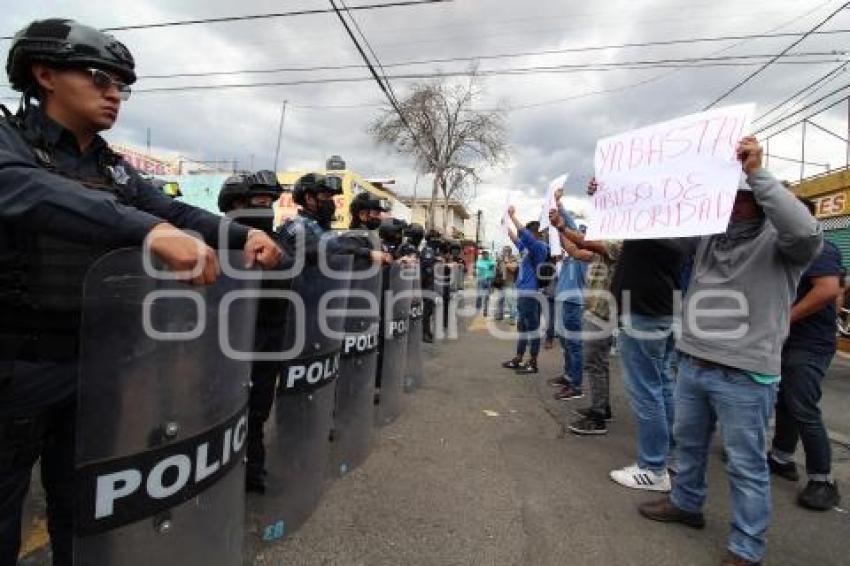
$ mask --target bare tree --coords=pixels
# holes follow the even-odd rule
[[[404,122],[394,108],[388,106],[370,126],[370,132],[376,143],[394,148],[400,153],[414,157],[417,167],[421,173],[433,175],[433,184],[427,226],[428,230],[434,228],[435,207],[437,196],[441,193],[447,206],[451,198],[461,197],[480,180],[475,168],[487,165],[493,166],[503,162],[507,155],[505,112],[501,105],[495,109],[484,110],[474,109],[474,101],[481,93],[478,74],[473,70],[465,81],[450,81],[443,78],[416,84],[405,98],[399,101],[400,110],[410,128]],[[444,232],[447,220],[444,214]]]

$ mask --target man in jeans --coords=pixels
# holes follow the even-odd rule
[[[587,270],[586,285],[583,295],[584,310],[582,319],[583,345],[583,372],[590,384],[591,402],[588,408],[575,410],[580,418],[569,426],[569,431],[579,435],[601,435],[607,433],[606,421],[611,420],[610,393],[610,357],[613,330],[611,316],[611,306],[614,301],[610,288],[613,276],[622,248],[622,240],[588,241],[582,232],[570,229],[556,219],[553,224],[560,232],[561,242],[565,252],[579,260],[591,262]],[[591,179],[587,193],[593,195],[596,189],[596,181]]]
[[[564,254],[556,280],[554,318],[560,316],[561,325],[557,328],[564,357],[564,374],[548,381],[551,386],[560,388],[554,395],[556,400],[568,401],[583,398],[582,388],[583,380],[582,339],[581,333],[582,327],[583,292],[587,262],[593,258],[593,253],[579,248],[567,239],[563,244]],[[563,228],[575,232],[579,231],[571,214],[559,204],[559,209],[550,211],[550,224],[559,231]],[[556,199],[561,196],[556,192]]]
[[[841,292],[839,280],[843,272],[841,254],[834,244],[825,240],[821,253],[803,275],[797,291],[797,298],[790,314],[791,326],[789,335],[782,352],[781,379],[776,406],[776,427],[769,458],[769,466],[772,473],[796,483],[799,477],[794,459],[798,441],[802,440],[806,458],[807,485],[798,498],[799,505],[814,510],[828,510],[840,504],[840,496],[836,485],[831,477],[831,448],[819,407],[822,381],[836,351],[836,299]],[[814,215],[814,204],[804,199],[804,203]]]
[[[482,250],[480,258],[476,261],[475,266],[477,285],[476,310],[481,310],[483,306],[483,314],[486,318],[488,314],[490,295],[495,274],[495,263],[487,250]]]
[[[671,361],[674,347],[673,326],[676,297],[680,295],[681,273],[685,255],[676,240],[632,240],[624,242],[612,283],[612,293],[617,299],[621,316],[618,340],[625,387],[637,425],[637,463],[609,472],[613,481],[628,488],[655,491],[669,491],[671,484],[667,466],[672,444],[672,429],[674,421],[673,384]]]
[[[657,521],[681,523],[694,528],[702,528],[706,522],[701,511],[707,494],[706,472],[709,446],[718,421],[728,457],[727,470],[731,488],[732,528],[723,565],[759,565],[765,550],[765,536],[771,517],[770,477],[765,453],[766,433],[781,369],[780,353],[789,327],[790,310],[802,274],[821,249],[822,228],[803,205],[768,172],[762,168],[763,150],[754,137],[741,140],[737,154],[746,175],[736,196],[730,223],[725,233],[693,240],[680,240],[696,245],[694,269],[684,314],[683,334],[677,345],[680,353],[676,398],[677,419],[675,429],[678,457],[678,474],[670,497],[639,506],[640,514]]]
[[[513,325],[516,319],[515,290],[515,286],[519,265],[510,245],[503,248],[502,255],[497,264],[497,272],[501,277],[501,289],[499,289],[496,315],[494,319],[501,320],[506,316]]]
[[[538,289],[537,269],[549,256],[549,247],[540,241],[539,222],[533,221],[523,226],[516,217],[515,209],[512,205],[509,209],[509,216],[517,231],[516,235],[509,230],[509,235],[519,251],[526,253],[521,262],[519,275],[516,286],[517,294],[518,327],[519,335],[515,357],[501,365],[505,368],[514,369],[519,373],[533,374],[538,372],[537,359],[540,348],[540,316],[542,296]],[[526,348],[530,348],[530,357],[527,363],[522,363]]]

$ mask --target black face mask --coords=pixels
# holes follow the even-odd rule
[[[324,228],[329,228],[335,216],[336,210],[335,204],[333,200],[317,200],[317,208],[315,214],[317,222]]]
[[[381,219],[379,218],[369,218],[366,223],[366,228],[369,230],[376,230],[380,227],[381,223]]]
[[[272,209],[268,207],[248,207],[242,210],[248,210],[250,215],[244,214],[239,214],[238,211],[234,214],[238,223],[249,227],[258,229],[270,234],[273,232],[274,214]],[[264,214],[259,215],[259,211]]]

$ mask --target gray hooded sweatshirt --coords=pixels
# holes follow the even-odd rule
[[[748,176],[746,183],[764,212],[764,220],[730,223],[726,233],[694,239],[695,253],[692,281],[684,304],[682,334],[677,346],[679,350],[694,357],[758,374],[780,375],[782,346],[789,332],[789,316],[801,275],[821,250],[823,236],[820,224],[797,198],[763,168]]]

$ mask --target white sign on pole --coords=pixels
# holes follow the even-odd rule
[[[558,204],[555,197],[555,192],[560,189],[563,189],[566,184],[569,174],[566,173],[551,181],[548,187],[541,212],[539,221],[541,230],[547,229],[550,225],[549,220],[549,210],[558,208]]]
[[[644,239],[706,235],[723,232],[727,226],[741,175],[741,164],[737,161],[735,149],[740,139],[749,132],[755,105],[747,104],[716,109],[657,124],[598,141],[595,156],[595,172],[599,188],[590,201],[587,239]]]

